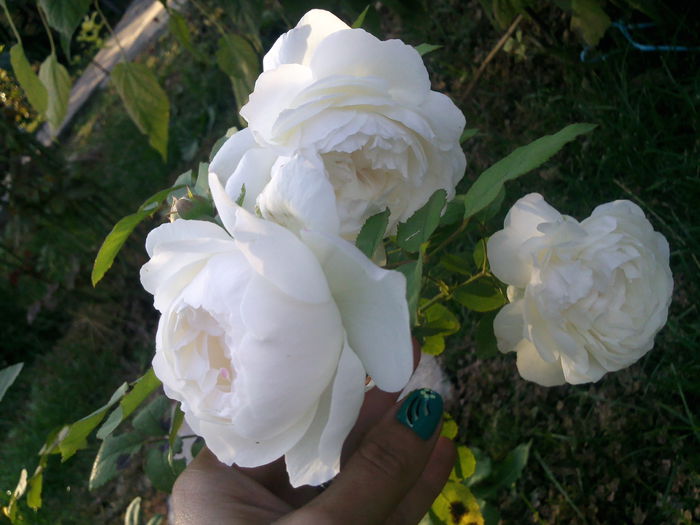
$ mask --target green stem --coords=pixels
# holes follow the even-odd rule
[[[102,11],[99,5],[99,0],[94,0],[94,4],[95,8],[111,35],[118,47],[125,63],[128,59],[126,53],[119,40],[115,32],[109,22],[107,18]]]
[[[469,223],[469,218],[463,220],[459,227],[439,245],[429,254],[426,255],[424,262],[426,262],[435,255],[446,246],[454,240],[465,230]]]
[[[476,280],[489,275],[489,273],[483,270],[456,286],[450,290],[446,291],[442,291],[418,308],[418,312],[421,313],[434,304],[439,301],[443,299],[447,299],[451,297],[457,289],[467,285]]]
[[[19,33],[16,27],[13,22],[8,9],[5,2],[2,2],[3,8],[5,12],[6,16],[7,19],[16,38],[18,42],[18,43],[22,44],[22,41]]]
[[[54,41],[53,36],[44,12],[42,7],[39,4],[37,7],[41,20],[49,39],[51,50],[52,55],[56,56],[56,50]]]
[[[220,23],[205,10],[197,0],[191,0],[191,2],[195,7],[208,21],[212,23],[222,36],[226,36],[227,32]]]

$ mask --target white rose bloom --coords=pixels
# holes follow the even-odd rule
[[[366,373],[384,390],[395,391],[402,389],[412,372],[412,352],[404,277],[398,272],[379,269],[347,241],[321,233],[304,231],[300,238],[277,224],[258,218],[232,202],[215,176],[210,175],[210,185],[217,209],[225,228],[206,221],[180,220],[158,227],[149,234],[146,245],[150,260],[141,270],[141,283],[154,297],[155,307],[161,312],[153,366],[168,396],[181,402],[186,421],[196,433],[204,437],[209,448],[223,463],[249,467],[264,465],[284,455],[292,486],[323,483],[338,473],[342,443],[355,422],[363,399]]]
[[[362,29],[352,29],[328,11],[312,10],[303,17],[295,28],[280,37],[264,58],[263,69],[248,102],[240,112],[250,126],[229,139],[213,159],[210,170],[225,181],[228,194],[236,200],[245,184],[244,207],[250,211],[258,207],[263,217],[295,230],[306,226],[353,240],[368,217],[389,208],[391,213],[387,232],[392,231],[398,222],[408,219],[437,189],[445,189],[450,199],[454,194],[454,187],[463,175],[466,163],[459,141],[465,122],[464,116],[448,97],[431,90],[427,72],[417,50],[397,40],[381,41]]]
[[[494,321],[494,328],[500,351],[517,351],[517,366],[522,377],[546,386],[568,383],[577,384],[599,380],[606,373],[630,366],[653,347],[655,335],[666,322],[673,286],[669,262],[669,247],[665,238],[653,229],[640,208],[630,201],[620,200],[598,206],[589,217],[580,223],[554,209],[538,194],[530,194],[516,202],[506,217],[504,229],[494,234],[488,241],[488,257],[493,273],[507,285],[510,302],[499,312]]]

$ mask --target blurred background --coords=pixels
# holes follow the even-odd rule
[[[462,193],[483,170],[515,148],[573,122],[593,122],[600,126],[583,140],[572,143],[540,169],[508,185],[503,210],[484,228],[496,231],[510,205],[526,192],[539,191],[558,210],[582,220],[600,203],[629,198],[641,206],[656,229],[668,237],[676,287],[668,325],[657,338],[656,348],[634,366],[591,385],[545,388],[521,380],[513,357],[476,351],[475,319],[464,309],[461,331],[449,337],[441,361],[458,393],[451,410],[459,428],[458,439],[497,463],[519,444],[531,442],[527,463],[516,481],[505,483],[489,498],[502,523],[643,524],[700,523],[700,318],[695,300],[700,284],[698,201],[700,193],[700,10],[695,3],[646,0],[388,0],[370,4],[362,26],[382,39],[399,38],[408,43],[442,46],[424,57],[435,89],[449,95],[467,116],[467,127],[480,130],[464,144],[468,162]],[[137,277],[145,258],[144,235],[164,218],[158,215],[138,226],[102,282],[94,288],[89,280],[93,261],[104,238],[120,218],[136,210],[145,199],[209,157],[212,146],[230,127],[241,126],[237,112],[251,86],[227,68],[221,30],[243,37],[258,58],[310,8],[321,6],[351,24],[367,7],[367,0],[308,1],[192,0],[159,9],[157,27],[135,59],[153,72],[169,101],[167,156],[152,148],[127,113],[112,82],[92,92],[53,141],[19,85],[8,54],[16,40],[5,11],[0,16],[0,138],[0,368],[22,361],[25,367],[0,404],[0,502],[7,503],[23,467],[33,472],[39,450],[52,429],[80,418],[102,405],[123,381],[137,378],[150,366],[157,316]],[[133,496],[143,496],[143,514],[165,513],[165,495],[154,488],[137,460],[123,463],[115,480],[91,492],[87,483],[98,441],[63,464],[53,455],[44,482],[43,508],[37,513],[23,506],[19,512],[24,522],[54,524],[120,523]],[[7,6],[30,63],[36,66],[54,49],[74,84],[82,77],[129,8],[128,0],[102,0],[90,5],[69,42],[50,42],[34,1],[9,1]],[[469,247],[485,232],[471,231],[464,240]]]

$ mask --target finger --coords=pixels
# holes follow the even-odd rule
[[[391,516],[386,525],[413,525],[419,522],[426,513],[444,486],[454,465],[456,458],[456,451],[454,443],[448,438],[440,437],[423,472],[413,487],[404,498]]]
[[[344,465],[346,461],[355,451],[366,434],[384,415],[387,411],[397,400],[400,392],[387,392],[375,387],[366,393],[357,421],[352,430],[346,439],[343,449],[341,461],[341,465]],[[415,371],[421,356],[420,345],[414,337],[413,342],[413,367]]]
[[[352,524],[360,523],[368,525],[381,524],[392,514],[423,473],[438,439],[438,430],[441,425],[442,411],[442,399],[438,394],[426,389],[413,391],[398,407],[393,407],[367,435],[339,475],[325,492],[297,512],[291,514],[283,523],[317,523]]]
[[[188,466],[175,482],[172,493],[174,525],[202,525],[216,523],[235,523],[256,524],[269,523],[292,510],[291,506],[278,498],[264,487],[237,470],[220,463],[206,447]]]

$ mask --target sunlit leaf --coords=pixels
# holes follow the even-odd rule
[[[124,525],[141,525],[141,497],[137,496],[131,501],[126,510],[124,520]]]
[[[131,119],[140,131],[148,137],[150,145],[161,154],[163,160],[167,160],[169,112],[169,102],[166,94],[159,84],[157,78],[151,70],[143,64],[127,62],[123,62],[116,65],[111,74],[111,79]]]
[[[136,381],[132,389],[120,400],[119,405],[113,411],[97,432],[96,438],[103,439],[113,432],[123,420],[130,416],[156,388],[160,386],[161,382],[155,375],[152,367],[145,374]]]
[[[376,214],[368,218],[362,227],[358,235],[355,243],[358,249],[364,253],[367,257],[371,258],[382,241],[387,228],[390,211],[388,208],[381,212]]]
[[[452,440],[456,439],[458,432],[458,426],[454,419],[446,411],[443,415],[443,425],[441,431],[441,436],[446,437]]]
[[[464,219],[469,218],[483,209],[497,198],[504,183],[514,179],[540,166],[555,154],[567,143],[573,140],[580,135],[591,131],[597,126],[594,124],[579,123],[569,125],[555,134],[542,137],[525,146],[520,147],[507,156],[484,171],[472,185],[465,196],[465,208]]]
[[[398,224],[397,239],[397,244],[408,252],[417,252],[420,247],[423,243],[427,242],[433,232],[439,224],[441,214],[446,202],[446,191],[441,189],[434,192],[426,204],[418,210],[404,223]]]
[[[71,81],[69,73],[63,65],[58,62],[55,54],[51,54],[40,66],[39,75],[39,79],[46,89],[47,95],[47,107],[45,115],[54,133],[56,132],[63,121],[67,110],[71,87]]]
[[[471,449],[464,445],[459,445],[457,448],[457,460],[450,476],[450,479],[461,482],[474,474],[476,465],[476,459]]]
[[[101,422],[108,410],[122,398],[127,390],[128,384],[125,382],[115,391],[107,403],[90,414],[68,426],[67,431],[60,438],[58,445],[63,461],[65,461],[73,455],[78,450],[85,448],[88,445],[86,440],[88,436],[97,425]]]
[[[13,384],[23,367],[23,363],[16,363],[0,370],[0,402],[9,388]]]
[[[21,44],[17,42],[10,50],[10,59],[14,74],[19,84],[22,88],[30,104],[40,115],[44,115],[48,107],[48,94],[46,88],[32,68],[25,54]]]
[[[369,9],[370,9],[370,5],[367,5],[365,8],[356,19],[351,26],[351,28],[361,28],[364,23],[364,21]]]
[[[29,481],[27,495],[27,504],[32,510],[37,511],[42,505],[43,472],[40,470],[35,473]]]
[[[157,210],[158,208],[170,193],[179,189],[179,185],[156,193],[144,202],[136,213],[127,216],[123,218],[113,227],[112,231],[108,234],[99,250],[94,263],[91,276],[93,287],[99,282],[112,265],[116,256],[136,226],[147,217]]]
[[[416,51],[422,56],[423,56],[434,51],[439,49],[443,47],[442,45],[435,45],[426,43],[422,43],[416,46],[415,47]]]

